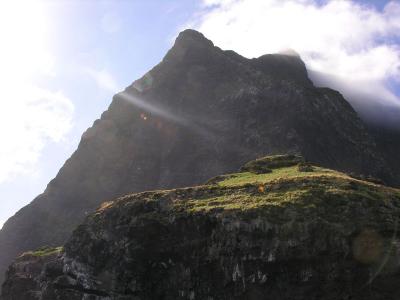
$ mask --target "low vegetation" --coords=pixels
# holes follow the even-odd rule
[[[212,179],[205,185],[196,187],[185,188],[168,191],[147,192],[124,197],[120,200],[129,202],[136,198],[151,203],[159,203],[159,199],[170,199],[171,214],[182,213],[203,213],[229,211],[236,211],[250,216],[252,213],[265,214],[270,218],[277,220],[285,215],[284,211],[291,209],[302,210],[302,218],[310,217],[317,212],[320,217],[332,218],[336,216],[340,218],[342,214],[337,214],[337,209],[351,210],[355,207],[361,206],[366,209],[379,209],[387,204],[390,199],[400,199],[400,191],[370,182],[354,178],[344,173],[320,167],[304,162],[300,156],[272,156],[250,162],[237,173],[219,176]],[[116,203],[108,203],[101,210],[113,207]],[[269,168],[270,172],[259,172],[265,167]],[[158,218],[157,213],[153,216]]]
[[[26,256],[43,257],[56,254],[61,253],[63,249],[63,247],[49,247],[45,246],[33,251],[31,251],[23,253],[21,256]]]
[[[241,169],[242,172],[250,172],[258,174],[267,173],[271,173],[273,169],[277,169],[279,168],[293,166],[303,162],[303,157],[296,155],[276,155],[272,156],[268,156],[258,159],[249,162],[244,165]]]

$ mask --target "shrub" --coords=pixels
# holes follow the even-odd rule
[[[305,162],[302,162],[298,164],[298,171],[301,172],[312,172],[314,171],[314,167],[309,163]]]
[[[273,169],[276,169],[286,167],[294,166],[303,161],[303,157],[296,155],[276,155],[272,156],[268,156],[251,161],[246,164],[241,168],[240,172],[250,172],[258,174],[271,173]]]

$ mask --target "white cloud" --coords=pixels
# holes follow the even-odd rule
[[[108,71],[104,69],[100,70],[96,70],[91,68],[84,68],[83,71],[91,77],[95,81],[99,88],[109,92],[116,93],[119,89],[117,82],[114,78]]]
[[[2,143],[0,150],[0,183],[13,178],[18,175],[35,173],[39,158],[43,150],[49,142],[58,142],[62,140],[68,132],[72,125],[73,106],[70,100],[60,92],[53,92],[31,85],[25,83],[7,92],[1,91],[2,97],[0,115],[0,136]]]
[[[38,171],[38,159],[49,142],[59,142],[64,138],[72,125],[73,103],[60,91],[52,91],[42,87],[36,82],[40,79],[55,75],[54,70],[54,59],[48,46],[46,17],[44,6],[40,1],[1,1],[0,6],[0,35],[1,39],[0,56],[0,137],[1,141],[0,154],[0,184],[22,174],[32,174]]]
[[[283,49],[291,48],[297,51],[310,69],[329,74],[329,78],[335,77],[341,85],[334,87],[340,89],[342,84],[349,85],[343,91],[351,90],[369,95],[369,101],[382,101],[386,104],[399,106],[400,100],[387,86],[389,80],[400,82],[400,45],[394,41],[400,37],[400,3],[396,1],[389,2],[382,11],[352,1],[336,0],[326,1],[319,5],[315,0],[203,0],[204,10],[190,26],[198,29],[219,46],[225,49],[232,49],[247,57],[255,57],[268,53],[276,53]],[[321,84],[331,84],[322,80]]]

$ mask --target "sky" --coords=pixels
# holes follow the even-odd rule
[[[358,1],[332,0],[118,0],[111,1],[93,0],[1,0],[0,5],[0,105],[0,228],[7,219],[42,192],[64,163],[77,147],[82,134],[110,104],[112,95],[126,87],[160,61],[172,44],[177,34],[185,28],[198,29],[222,49],[232,49],[248,58],[289,49],[295,50],[312,70],[318,75],[322,85],[332,85],[349,97],[359,97],[360,101],[376,101],[390,109],[400,107],[400,1],[362,0]]]

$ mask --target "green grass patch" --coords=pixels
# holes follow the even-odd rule
[[[322,175],[334,176],[345,177],[349,177],[342,173],[335,171],[319,167],[314,167],[314,171],[309,173],[307,172],[300,172],[296,164],[296,166],[287,167],[275,169],[270,173],[262,174],[256,174],[249,172],[245,172],[232,174],[228,179],[216,183],[220,186],[226,187],[242,185],[250,183],[257,183],[264,184],[269,183],[273,181],[282,179],[303,178],[318,177]]]
[[[249,171],[218,176],[212,179],[205,185],[171,190],[167,191],[145,192],[123,197],[120,202],[116,201],[115,205],[136,205],[141,200],[146,202],[147,210],[141,214],[147,218],[152,218],[169,222],[171,216],[194,214],[231,212],[240,214],[244,219],[262,216],[269,220],[280,223],[291,221],[295,218],[315,220],[322,218],[333,222],[358,220],[364,216],[358,214],[360,210],[374,214],[386,210],[390,207],[398,207],[400,199],[400,190],[353,178],[346,174],[306,163],[293,162],[298,158],[294,156],[292,161],[288,160],[288,156],[275,156],[272,160],[268,158],[261,159],[269,163],[280,164],[279,168],[271,168],[271,173],[257,173]],[[102,215],[105,211],[113,209],[114,205],[106,205],[98,214]],[[312,168],[312,171],[302,169],[303,166]],[[285,165],[289,161],[291,166],[281,166]]]
[[[31,251],[25,252],[22,256],[30,255],[31,256],[39,257],[43,257],[55,254],[57,254],[63,251],[63,247],[41,247],[35,251]]]
[[[272,169],[276,169],[280,168],[293,166],[304,161],[304,160],[301,156],[293,155],[274,155],[272,156],[268,156],[264,157],[251,161],[247,163],[241,168],[241,172],[250,172],[258,174],[267,173],[271,173]]]

